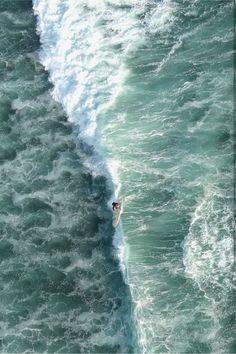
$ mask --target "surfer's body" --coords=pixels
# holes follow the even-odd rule
[[[112,206],[113,211],[119,211],[121,208],[121,203],[114,202],[113,201]]]
[[[113,227],[116,227],[118,224],[120,220],[120,218],[122,211],[122,206],[120,202],[113,202],[112,204],[113,216],[112,223]]]

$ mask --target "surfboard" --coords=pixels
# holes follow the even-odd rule
[[[121,206],[119,210],[113,211],[112,226],[115,227],[119,224],[121,215],[123,211],[123,205],[119,200],[119,202]]]

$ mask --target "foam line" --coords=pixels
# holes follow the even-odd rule
[[[70,0],[66,1],[62,0],[33,0],[33,8],[37,18],[37,28],[42,45],[40,53],[40,60],[49,74],[54,87],[52,93],[55,100],[61,103],[68,116],[68,120],[79,126],[79,137],[87,144],[94,147],[92,156],[87,158],[85,163],[94,175],[105,175],[112,180],[114,190],[113,201],[118,198],[121,186],[119,178],[119,161],[111,159],[107,160],[101,152],[100,143],[97,134],[97,122],[99,118],[106,109],[115,104],[117,98],[122,91],[122,87],[128,72],[125,66],[125,59],[144,39],[146,30],[155,31],[162,30],[169,25],[173,10],[169,0],[164,1],[156,7],[150,7],[151,1],[144,1],[141,6],[139,1],[133,0],[108,1],[102,0]],[[122,227],[120,226],[115,235],[113,243],[124,269],[124,253],[122,241]],[[145,19],[141,22],[137,16],[145,12]],[[158,21],[154,20],[159,13]]]

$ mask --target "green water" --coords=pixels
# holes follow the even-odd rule
[[[234,327],[235,301],[233,295],[233,130],[233,3],[229,1],[198,1],[194,2],[176,1],[175,21],[171,30],[155,33],[146,33],[145,40],[125,61],[129,72],[120,95],[113,106],[107,113],[102,123],[102,139],[109,155],[120,161],[121,194],[125,197],[125,210],[122,218],[124,237],[127,250],[128,277],[135,308],[135,315],[140,347],[144,353],[176,352],[180,353],[235,352]]]
[[[0,140],[0,309],[0,341],[2,353],[42,352],[81,353],[236,353],[235,334],[235,301],[233,289],[233,14],[233,1],[146,0],[138,2],[134,0],[77,0],[48,2],[44,0],[24,1],[1,1],[0,6]],[[111,226],[112,214],[110,204],[118,193],[124,202],[122,222],[115,231]]]
[[[1,77],[0,90],[0,174],[1,178],[0,191],[0,319],[1,353],[44,352],[61,352],[65,353],[94,352],[115,352],[132,351],[133,342],[131,330],[131,313],[129,301],[129,292],[124,284],[118,265],[113,259],[111,253],[111,242],[99,230],[105,221],[98,217],[98,207],[110,194],[104,192],[104,178],[93,178],[82,163],[80,142],[67,121],[64,112],[51,98],[50,93],[52,86],[48,80],[48,76],[38,61],[39,40],[35,32],[35,22],[31,1],[0,1],[0,24],[1,28],[0,47],[0,73]]]

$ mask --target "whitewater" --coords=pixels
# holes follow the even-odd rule
[[[135,330],[132,321],[132,308],[129,288],[125,285],[119,265],[113,255],[111,219],[111,210],[106,205],[113,191],[106,188],[106,180],[103,176],[95,174],[86,166],[85,159],[93,153],[93,149],[78,139],[76,128],[68,121],[62,108],[51,96],[52,85],[49,81],[48,73],[39,62],[40,41],[36,31],[36,23],[31,1],[4,1],[0,3],[1,52],[0,65],[1,82],[0,87],[0,137],[1,141],[0,154],[0,205],[1,209],[0,224],[1,228],[0,245],[0,306],[1,310],[0,327],[0,350],[4,353],[20,352],[136,352]]]
[[[233,254],[234,240],[234,184],[233,165],[234,161],[233,68],[233,1],[218,0],[189,2],[184,0],[144,1],[34,1],[1,0],[0,5],[0,179],[0,349],[2,353],[54,352],[75,353],[197,353],[235,353],[235,270]],[[120,197],[125,202],[121,225],[115,230],[111,226],[111,201]]]

